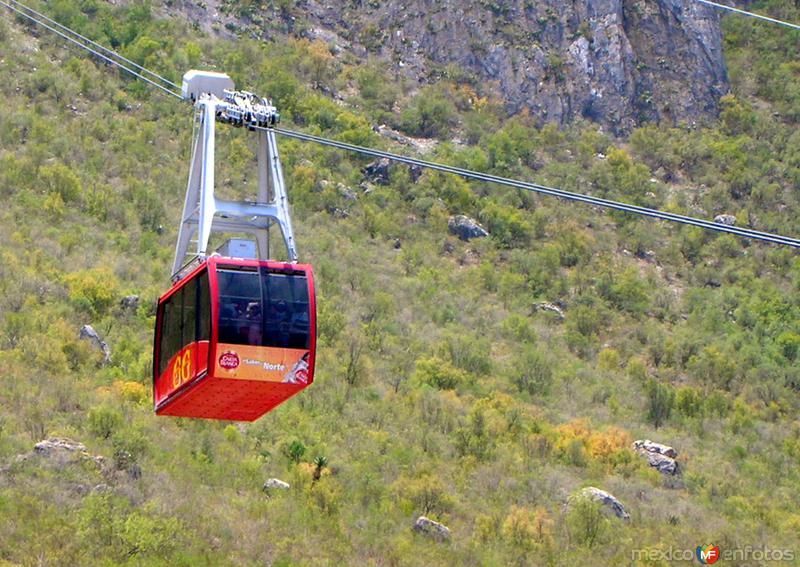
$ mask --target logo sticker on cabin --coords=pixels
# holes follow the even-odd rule
[[[232,351],[225,351],[219,358],[219,366],[226,370],[233,370],[240,366],[240,359],[236,352]]]
[[[308,350],[246,345],[233,345],[220,343],[217,351],[223,353],[218,357],[217,368],[217,376],[222,378],[277,382],[292,384],[307,384],[309,380]]]

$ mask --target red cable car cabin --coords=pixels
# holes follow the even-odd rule
[[[313,275],[311,265],[212,257],[202,263],[158,300],[154,353],[154,406],[158,415],[249,421],[255,420],[312,383],[315,363],[316,315]]]

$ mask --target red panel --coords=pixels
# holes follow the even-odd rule
[[[206,374],[208,368],[209,352],[209,341],[200,341],[191,343],[182,349],[171,358],[165,371],[155,380],[154,390],[155,406],[159,405],[171,395],[185,385]]]
[[[310,344],[309,342],[310,354],[308,364],[308,382],[309,386],[313,381],[315,367],[317,330],[316,325],[316,303],[315,288],[313,270],[311,265],[302,265],[307,277],[309,288],[310,331]]]
[[[254,421],[304,388],[306,386],[270,382],[206,377],[179,394],[167,404],[155,412],[161,415],[243,421]]]

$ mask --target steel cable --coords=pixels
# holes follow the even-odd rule
[[[681,215],[563,190],[538,184],[511,179],[373,149],[281,128],[256,128],[260,130],[271,130],[283,136],[371,156],[382,158],[452,174],[469,179],[502,185],[611,209],[668,221],[694,226],[708,230],[732,234],[736,236],[800,248],[800,239],[793,238],[771,233],[722,224],[698,218]],[[15,5],[0,0],[1,5],[42,26],[70,42],[174,97],[184,99],[180,93],[163,86],[140,73],[47,24],[43,19],[119,58],[179,90],[177,85],[133,62],[27,7],[16,0],[8,0]],[[40,19],[14,6],[18,5],[43,18]],[[703,3],[716,4],[707,0],[696,0]]]
[[[469,179],[498,184],[598,206],[650,217],[699,227],[705,229],[733,234],[738,236],[800,248],[800,239],[738,227],[726,225],[698,218],[680,215],[568,191],[533,183],[525,182],[409,157],[328,139],[281,128],[273,128],[277,134],[303,141],[312,142],[331,147],[427,168],[453,174]],[[257,128],[261,130],[267,130],[267,128]]]
[[[800,30],[800,25],[773,18],[722,4],[708,0],[694,0],[700,3],[713,7],[733,12],[738,14],[791,28],[791,29]]]
[[[181,99],[183,98],[181,94],[159,84],[153,80],[146,77],[123,64],[118,61],[116,61],[87,45],[82,43],[74,38],[14,6],[2,0],[0,0],[0,4],[26,18],[56,34],[77,46],[91,53],[105,61],[126,71],[132,75],[144,81],[170,95]]]
[[[6,0],[9,2],[31,13],[36,17],[49,23],[55,26],[65,33],[70,34],[98,49],[104,52],[110,57],[118,58],[128,65],[129,65],[179,91],[182,90],[180,86],[160,75],[140,65],[118,53],[90,39],[50,18],[44,14],[16,0]]]

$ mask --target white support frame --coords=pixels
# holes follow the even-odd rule
[[[293,263],[298,260],[283,174],[274,131],[262,128],[254,132],[259,136],[259,146],[257,156],[258,178],[258,202],[253,203],[229,201],[216,198],[214,193],[215,179],[215,142],[216,110],[220,100],[212,95],[203,95],[196,103],[198,127],[193,140],[192,160],[188,184],[173,266],[173,280],[178,281],[192,242],[192,237],[196,235],[196,247],[194,257],[201,260],[207,257],[211,232],[247,233],[254,235],[257,243],[259,259],[269,260],[269,227],[276,222],[279,227],[286,246],[289,261]]]

